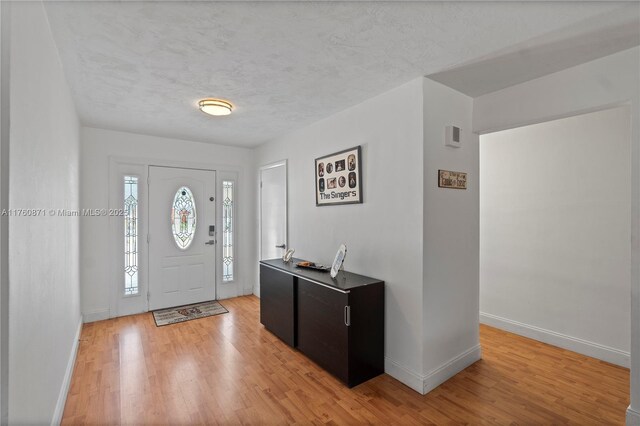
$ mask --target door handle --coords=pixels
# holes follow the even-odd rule
[[[350,326],[350,306],[348,305],[344,307],[344,321],[346,326]]]
[[[215,240],[210,240],[206,242],[205,241],[205,245],[213,245],[215,244]]]
[[[277,245],[274,247],[284,249],[286,248],[286,244],[282,243],[284,244]]]

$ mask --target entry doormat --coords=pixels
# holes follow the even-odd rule
[[[168,325],[205,317],[228,313],[228,310],[222,306],[219,302],[214,300],[195,304],[187,305],[171,308],[157,310],[152,312],[157,327]]]

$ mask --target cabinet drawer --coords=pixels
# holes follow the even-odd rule
[[[322,367],[344,382],[348,382],[348,328],[345,322],[345,308],[348,304],[348,294],[339,292],[313,283],[298,277],[297,296],[297,345],[298,349]]]
[[[289,275],[264,266],[260,266],[260,322],[270,331],[289,345],[295,347],[296,343],[295,316],[295,292],[294,277]]]

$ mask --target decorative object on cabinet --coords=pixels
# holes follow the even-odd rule
[[[296,267],[303,268],[311,269],[324,272],[328,272],[330,269],[330,267],[312,262],[308,261],[301,261],[296,263]]]
[[[362,203],[361,147],[357,146],[349,149],[315,159],[315,180],[316,206]]]
[[[335,257],[331,269],[331,278],[336,278],[336,277],[342,266],[346,255],[347,249],[345,244],[341,244]]]
[[[285,253],[282,258],[285,263],[287,263],[291,261],[291,257],[292,258],[295,251],[295,249],[291,249],[290,247]]]

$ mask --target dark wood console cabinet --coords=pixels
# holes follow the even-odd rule
[[[379,280],[352,273],[341,271],[334,280],[329,274],[295,267],[296,259],[286,264],[280,259],[260,261],[261,324],[289,345],[297,349],[351,388],[384,372],[384,282]]]
[[[296,306],[294,277],[290,275],[285,275],[274,269],[261,267],[260,274],[261,292],[260,294],[261,298],[260,321],[274,334],[290,346],[296,346],[295,313]]]

